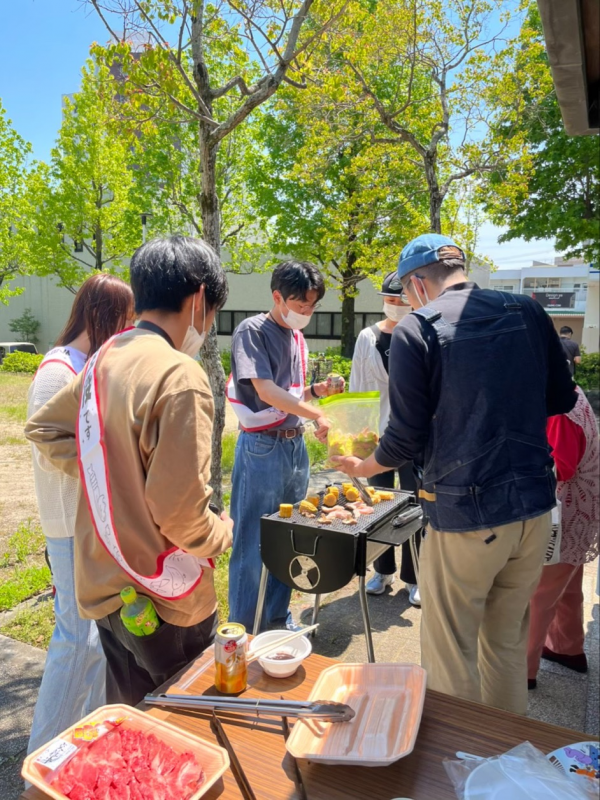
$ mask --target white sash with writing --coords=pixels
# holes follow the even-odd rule
[[[122,569],[141,586],[165,600],[177,600],[189,595],[201,581],[204,567],[215,568],[212,559],[198,558],[175,546],[158,556],[155,573],[151,575],[142,575],[131,568],[122,552],[113,516],[112,501],[107,462],[103,420],[100,407],[96,365],[99,354],[106,351],[123,331],[112,338],[89,359],[84,376],[77,427],[78,459],[82,485],[96,533],[107,551]]]
[[[240,423],[242,430],[249,432],[255,432],[271,428],[280,425],[288,417],[288,412],[282,411],[273,407],[254,412],[237,398],[233,376],[230,375],[226,384],[225,392]],[[287,392],[296,399],[302,399],[304,393],[308,359],[308,349],[303,334],[298,330],[293,331],[295,344],[298,349],[300,359],[301,383],[292,384]]]
[[[85,362],[79,365],[74,357],[83,355],[76,351],[73,354],[68,347],[55,347],[46,353],[35,374],[45,366],[50,363],[61,363],[69,369],[75,377],[83,367]]]

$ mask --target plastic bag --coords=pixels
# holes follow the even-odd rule
[[[44,774],[45,783],[52,784],[77,753],[83,748],[89,746],[126,721],[127,717],[115,717],[99,721],[76,726],[66,737],[57,737],[40,753],[35,762],[41,769]]]
[[[355,456],[362,459],[366,458],[374,452],[379,442],[379,411],[380,405],[379,392],[337,394],[320,400],[324,414],[332,424],[327,441],[329,460],[333,456]],[[331,467],[336,465],[330,462]]]
[[[529,742],[525,742],[501,755],[487,759],[465,756],[459,761],[444,759],[444,767],[460,800],[495,800],[506,797],[515,800],[591,800],[598,798],[596,782],[580,776],[567,775],[549,762],[542,752],[537,749]]]
[[[560,556],[562,537],[562,506],[561,502],[557,497],[556,506],[552,509],[551,516],[552,532],[545,556],[544,565],[553,565],[560,562]]]

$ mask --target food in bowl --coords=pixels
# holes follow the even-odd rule
[[[312,646],[307,636],[299,636],[295,639],[281,646],[277,646],[278,641],[290,635],[289,630],[274,630],[262,633],[252,639],[249,646],[249,657],[256,650],[272,643],[273,651],[258,659],[259,664],[267,675],[277,678],[285,678],[294,675],[300,665],[310,654],[312,650]]]

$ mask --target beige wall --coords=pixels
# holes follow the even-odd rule
[[[584,320],[583,325],[582,342],[588,352],[598,352],[600,348],[599,339],[600,329],[599,273],[597,271],[589,276],[587,300]]]
[[[564,326],[569,326],[573,331],[572,339],[581,345],[582,341],[583,325],[584,322],[583,317],[574,317],[567,315],[562,316],[553,314],[551,317],[555,328],[558,333],[560,333],[560,328]]]

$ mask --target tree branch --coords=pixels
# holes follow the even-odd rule
[[[221,87],[217,89],[211,89],[211,94],[213,98],[217,99],[227,94],[230,90],[236,86],[239,88],[240,92],[243,96],[248,96],[252,93],[242,77],[238,75],[229,81]]]

